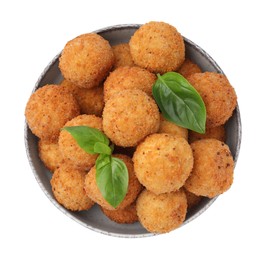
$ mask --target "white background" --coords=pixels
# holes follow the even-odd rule
[[[93,258],[106,259],[171,259],[246,259],[270,259],[269,244],[270,223],[269,202],[270,161],[269,122],[270,54],[269,27],[270,21],[267,1],[169,1],[83,1],[25,1],[1,1],[0,8],[0,85],[1,111],[0,144],[1,153],[0,188],[0,259],[89,259]],[[63,47],[67,41],[80,34],[115,24],[144,23],[152,20],[164,21],[174,25],[182,34],[196,43],[209,53],[225,72],[238,95],[243,127],[243,134],[240,155],[235,171],[235,180],[231,189],[219,198],[206,212],[186,226],[170,233],[149,238],[133,239],[110,237],[89,230],[62,214],[45,196],[38,185],[28,163],[23,140],[24,130],[24,109],[28,98],[41,72],[48,63]]]

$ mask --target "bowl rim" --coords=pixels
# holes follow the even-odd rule
[[[54,198],[47,190],[37,173],[32,160],[30,152],[30,148],[28,142],[28,135],[31,131],[28,126],[26,118],[25,120],[24,127],[24,140],[28,161],[30,165],[31,169],[34,174],[35,178],[41,189],[49,200],[63,213],[70,218],[85,227],[96,232],[110,236],[125,238],[136,238],[149,237],[154,236],[160,234],[148,232],[141,234],[127,234],[105,231],[101,229],[92,226],[86,223],[75,217],[66,209],[57,202]],[[236,115],[236,119],[238,127],[236,151],[235,152],[234,160],[235,166],[238,159],[241,145],[242,133],[242,126],[239,105],[238,107],[238,102],[235,109]],[[108,26],[91,32],[99,34],[115,30],[137,29],[143,24],[116,24],[118,25]],[[183,36],[185,44],[189,44],[210,61],[219,73],[225,74],[216,62],[208,53],[195,43],[187,38]],[[33,89],[31,93],[34,93],[38,89],[41,82],[52,66],[58,61],[62,51],[61,51],[52,59],[44,69],[38,78]],[[180,227],[182,227],[190,222],[195,219],[208,209],[216,200],[219,197],[217,196],[212,198],[199,210],[181,225]]]

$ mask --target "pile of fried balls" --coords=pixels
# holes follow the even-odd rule
[[[185,56],[185,44],[182,36],[173,25],[162,22],[150,22],[143,25],[134,33],[129,42],[111,46],[107,40],[95,33],[83,34],[67,42],[59,59],[59,67],[64,79],[59,85],[46,85],[39,88],[31,95],[26,105],[25,114],[28,125],[33,134],[39,138],[39,157],[52,174],[51,185],[55,199],[68,210],[75,211],[91,210],[93,204],[98,204],[105,215],[112,221],[122,224],[127,224],[139,221],[146,230],[153,233],[166,233],[179,227],[185,220],[187,212],[198,205],[203,197],[213,198],[227,191],[231,186],[233,181],[234,161],[229,148],[225,143],[226,137],[224,125],[232,115],[237,103],[237,98],[234,90],[225,75],[212,72],[203,72],[195,62]],[[66,126],[87,126],[98,129],[104,133],[115,146],[114,156],[123,160],[127,167],[129,176],[128,190],[124,199],[117,208],[113,208],[103,197],[97,186],[95,176],[95,161],[98,155],[86,153],[77,143],[69,132],[60,130]],[[205,134],[198,134],[166,120],[161,114],[152,94],[152,88],[157,78],[156,73],[163,73],[174,71],[183,75],[200,94],[205,104],[207,113]]]

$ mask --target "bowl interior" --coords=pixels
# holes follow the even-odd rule
[[[154,235],[143,228],[138,222],[133,224],[118,224],[110,220],[101,212],[100,208],[96,205],[88,211],[76,212],[72,212],[59,205],[54,198],[52,192],[50,182],[52,175],[45,167],[38,156],[38,138],[34,136],[26,124],[25,127],[25,143],[29,161],[37,181],[44,192],[54,205],[58,208],[65,214],[86,227],[95,231],[109,235],[128,237],[141,237]],[[211,71],[220,73],[224,73],[216,63],[207,53],[198,46],[189,40],[185,38],[186,52],[186,56],[198,64],[203,71]],[[240,114],[238,106],[237,107],[229,121],[226,124],[226,133],[227,137],[226,142],[229,146],[236,163],[239,151],[241,138],[241,129]],[[135,24],[133,25],[120,25],[106,28],[96,31],[96,32],[109,41],[111,45],[128,42],[130,38],[139,27],[140,25]],[[41,75],[37,82],[33,92],[38,88],[46,84],[55,84],[60,83],[63,78],[58,67],[60,54],[58,54],[49,64]],[[204,198],[198,206],[188,212],[184,224],[186,224],[198,216],[208,208],[213,203],[216,198],[210,199]]]

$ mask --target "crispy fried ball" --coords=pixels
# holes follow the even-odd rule
[[[95,163],[96,159],[98,155],[96,154],[90,154],[86,152],[78,145],[76,141],[68,131],[62,130],[60,134],[59,141],[59,149],[64,159],[75,167],[86,170],[89,170]],[[70,126],[86,126],[90,127],[95,128],[102,131],[102,119],[93,115],[80,115],[65,124],[65,127]]]
[[[223,124],[230,118],[237,104],[237,97],[234,88],[230,84],[228,80],[225,75],[220,74],[213,72],[207,72],[203,73],[196,73],[192,75],[187,80],[194,86],[201,96],[205,104],[207,113],[206,124],[207,128],[212,128]]]
[[[193,158],[192,151],[189,144],[184,138],[180,138],[169,134],[154,134],[147,137],[143,142],[139,144],[133,156],[134,168],[137,178],[147,189],[156,194],[158,194],[175,191],[182,187],[189,176],[193,166]]]
[[[132,203],[132,204],[128,206],[123,209],[112,210],[108,210],[101,207],[102,210],[105,215],[111,220],[120,224],[130,224],[138,221],[138,218],[136,208],[136,203]]]
[[[84,188],[85,175],[85,171],[76,169],[71,166],[72,165],[66,164],[62,164],[54,173],[51,180],[52,190],[55,197],[58,202],[66,208],[70,210],[75,211],[87,210],[91,208],[95,203],[86,195]]]
[[[216,139],[220,141],[224,142],[226,137],[225,129],[224,125],[221,125],[216,127],[210,128],[206,128],[206,130],[205,134],[200,134],[196,132],[192,131],[189,131],[189,142],[191,143],[198,140],[205,139]]]
[[[127,89],[129,90],[124,90],[112,96],[105,104],[103,112],[103,126],[104,132],[117,146],[130,147],[135,146],[148,135],[158,131],[160,122],[160,116],[158,108],[154,100],[141,90],[135,89]]]
[[[66,80],[63,80],[60,85],[70,90],[76,99],[80,107],[80,110],[82,114],[89,114],[89,115],[93,114],[97,116],[101,116],[104,106],[103,86],[100,86],[89,89],[84,88],[80,88],[72,83]]]
[[[115,69],[119,67],[126,66],[134,66],[134,63],[131,56],[130,51],[129,44],[127,43],[123,43],[121,44],[120,44],[113,46],[112,47],[113,52],[115,57],[115,61],[113,69]]]
[[[183,190],[181,190],[169,193],[165,193],[157,195],[145,189],[139,196],[136,204],[137,214],[140,222],[149,232],[158,233],[165,233],[173,230],[179,227],[184,221],[186,216],[187,208],[187,201],[185,193]]]
[[[234,162],[228,146],[224,143],[215,139],[204,139],[195,142],[191,144],[193,152],[194,160],[194,166],[192,172],[190,176],[187,180],[185,184],[185,188],[189,191],[199,196],[204,196],[212,198],[223,193],[229,189],[232,184],[233,180],[233,176]]]
[[[152,73],[146,70],[139,67],[130,67],[126,66],[124,67],[120,67],[113,71],[109,75],[104,83],[104,96],[105,102],[115,94],[122,90],[129,89],[140,89],[146,93],[150,96],[152,96],[152,87],[156,80],[156,76]]]
[[[185,47],[183,38],[176,28],[166,23],[162,22],[150,22],[141,26],[134,34],[131,38],[129,43],[131,55],[135,64],[148,70],[155,73],[160,73],[162,74],[166,72],[178,70],[184,61],[185,57]]]
[[[142,189],[142,185],[139,182],[134,172],[134,168],[133,163],[130,157],[129,157],[125,155],[115,154],[112,156],[120,159],[124,161],[128,170],[129,177],[128,190],[126,195],[123,201],[118,205],[116,209],[123,209],[134,202]],[[103,197],[96,183],[96,168],[92,167],[90,171],[87,175],[85,181],[85,190],[86,192],[89,197],[103,208],[110,210],[115,210],[115,208],[108,203]]]
[[[198,205],[202,199],[202,196],[198,196],[190,192],[184,188],[184,190],[186,195],[188,207],[187,211],[188,210],[190,210]]]
[[[38,143],[39,152],[39,156],[42,161],[47,168],[53,173],[64,161],[61,154],[59,150],[58,139],[57,142],[52,142],[41,139],[40,139]]]
[[[200,73],[202,72],[199,66],[193,62],[189,59],[185,59],[184,63],[183,63],[178,71],[180,74],[186,78],[190,76],[195,73]]]
[[[66,44],[62,52],[61,56],[59,60],[59,67],[65,79],[82,88],[90,88],[98,86],[105,78],[114,64],[114,55],[111,47],[108,41],[99,35],[94,33],[87,33],[79,36],[73,39]]]
[[[181,137],[187,140],[188,138],[188,131],[187,129],[177,125],[167,120],[162,116],[161,115],[160,127],[158,132],[161,133],[165,133],[180,137]]]
[[[66,122],[80,114],[79,106],[76,100],[70,92],[61,87],[57,85],[46,85],[36,90],[30,97],[26,105],[25,114],[28,125],[32,132],[41,139],[45,139],[52,142],[57,140],[59,136],[60,130]]]

